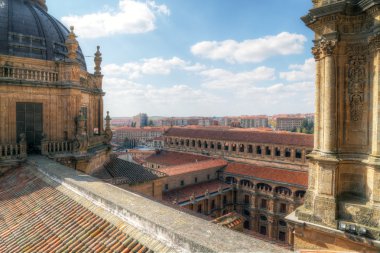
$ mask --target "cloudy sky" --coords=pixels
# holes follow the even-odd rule
[[[106,0],[67,0],[63,1],[47,0],[49,12],[68,26],[73,25],[83,51],[87,58],[88,71],[93,72],[93,57],[97,44],[101,46],[103,57],[102,72],[104,76],[103,87],[106,93],[105,106],[113,116],[131,116],[144,111],[150,115],[171,116],[215,116],[313,112],[313,93],[314,63],[310,52],[312,35],[299,18],[311,7],[311,1],[307,0]]]

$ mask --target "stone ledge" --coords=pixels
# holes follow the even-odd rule
[[[108,184],[80,172],[73,170],[46,158],[41,156],[33,156],[28,159],[29,163],[35,166],[40,172],[74,192],[84,197],[88,200],[104,209],[145,233],[169,246],[174,248],[181,252],[281,252],[288,252],[290,251],[277,246],[222,227],[174,209],[127,191]]]

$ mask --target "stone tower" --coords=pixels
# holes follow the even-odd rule
[[[312,50],[316,63],[316,84],[315,131],[314,150],[309,158],[309,184],[305,204],[289,217],[290,221],[295,222],[295,248],[365,249],[376,251],[376,240],[380,239],[380,95],[380,1],[372,0],[313,0],[314,7],[302,19],[315,33],[315,45]]]

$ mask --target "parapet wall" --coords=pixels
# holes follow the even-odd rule
[[[271,244],[228,229],[182,212],[148,199],[98,180],[92,177],[64,166],[46,158],[41,156],[28,157],[28,161],[40,172],[90,201],[122,219],[129,224],[156,239],[181,252],[287,252],[289,251]]]

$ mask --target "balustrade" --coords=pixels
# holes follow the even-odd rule
[[[43,141],[41,145],[42,147],[42,154],[44,155],[48,155],[62,153],[69,153],[73,151],[73,143],[68,141]]]
[[[38,81],[43,82],[57,82],[58,80],[58,72],[46,71],[19,68],[7,67],[0,67],[0,78],[4,78],[20,80]]]
[[[0,144],[0,160],[19,159],[21,159],[26,158],[27,154],[27,151],[26,144]]]

